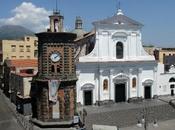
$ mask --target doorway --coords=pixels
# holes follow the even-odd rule
[[[175,90],[171,89],[171,96],[174,96],[174,91]]]
[[[145,85],[144,94],[145,99],[151,99],[151,86],[146,86]]]
[[[174,91],[175,85],[173,84],[170,85],[171,92],[171,96],[174,96]]]
[[[84,90],[84,105],[92,105],[92,96],[93,98],[92,90]]]
[[[125,102],[126,100],[126,94],[125,87],[125,83],[121,83],[119,84],[115,84],[115,102]]]

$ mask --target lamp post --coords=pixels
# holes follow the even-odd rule
[[[137,125],[138,127],[142,127],[142,124],[144,129],[144,130],[148,130],[148,124],[151,117],[152,116],[150,115],[154,113],[151,113],[152,112],[148,110],[148,107],[144,106],[142,111],[141,112],[141,117],[142,115],[141,122],[139,119]],[[153,125],[154,127],[158,127],[157,121],[156,120],[154,116],[153,121]]]

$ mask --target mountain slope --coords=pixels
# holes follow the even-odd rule
[[[34,32],[31,31],[21,26],[17,25],[3,25],[5,26],[1,26],[0,29],[0,39],[2,40],[4,39],[9,40],[16,39],[20,39],[25,36],[27,35],[30,36],[34,36]]]

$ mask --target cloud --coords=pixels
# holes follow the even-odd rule
[[[47,10],[43,8],[37,7],[33,4],[30,2],[23,2],[22,4],[18,6],[14,9],[12,10],[13,16],[9,18],[6,18],[0,19],[0,25],[20,25],[25,27],[35,32],[46,31],[46,27],[48,27],[49,23],[49,19],[48,17],[51,13],[51,11],[47,11]]]

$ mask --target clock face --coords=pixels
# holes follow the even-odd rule
[[[59,61],[61,57],[59,53],[55,52],[50,55],[50,59],[54,62],[58,62]]]

